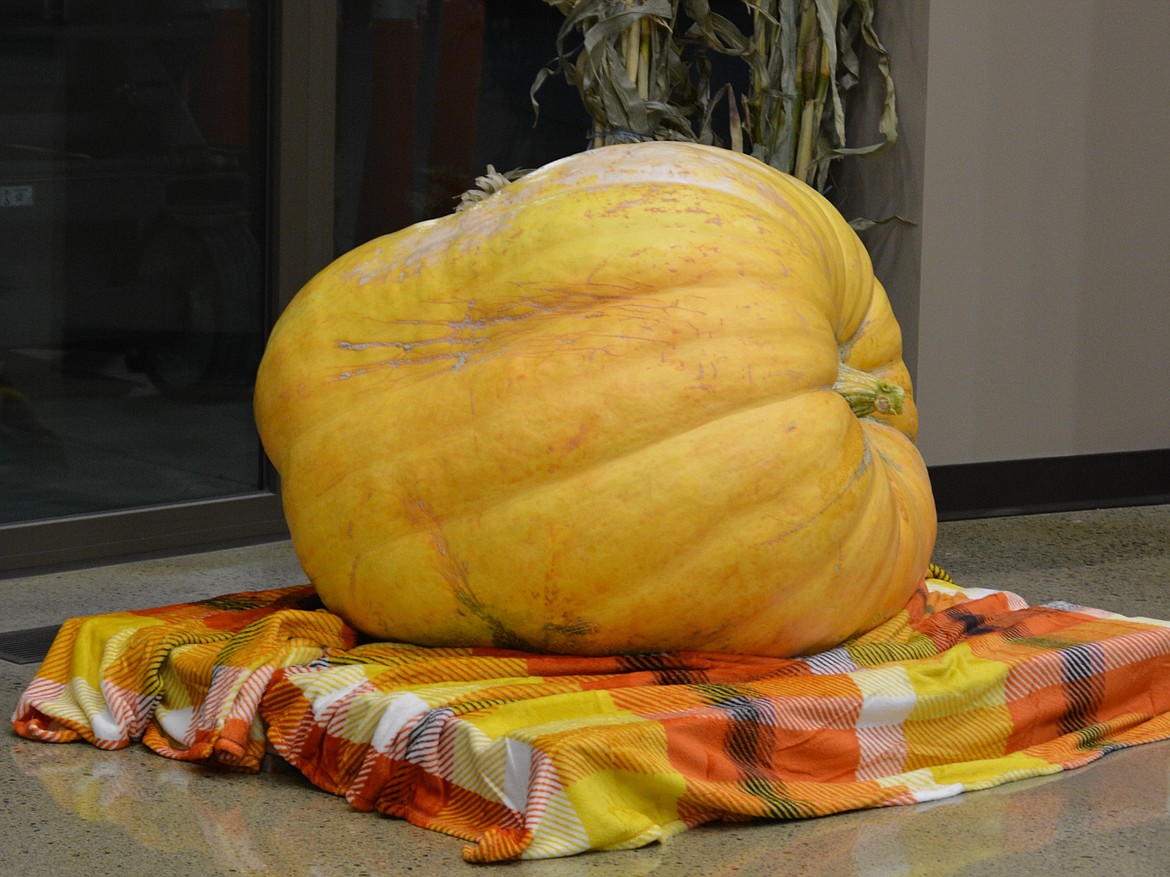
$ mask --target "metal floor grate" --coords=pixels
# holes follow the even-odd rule
[[[0,632],[0,660],[15,664],[25,664],[38,663],[44,659],[61,625],[51,625],[49,626],[12,631]]]

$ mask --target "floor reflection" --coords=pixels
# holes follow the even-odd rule
[[[1084,769],[917,806],[884,809],[789,823],[724,824],[701,827],[661,846],[620,853],[600,853],[515,866],[540,870],[541,877],[588,873],[628,877],[702,873],[708,877],[742,874],[783,874],[795,877],[938,877],[999,872],[1005,860],[1033,864],[1086,856],[1111,838],[1142,828],[1161,834],[1168,816],[1167,744],[1154,744],[1111,755]],[[259,776],[233,774],[162,759],[137,746],[122,752],[104,752],[80,745],[47,745],[17,740],[10,751],[18,771],[77,819],[121,830],[132,848],[197,856],[227,873],[316,877],[360,872],[345,869],[378,862],[381,873],[400,873],[430,861],[434,874],[458,866],[463,842],[376,815],[351,811],[343,801],[315,789],[288,766],[278,762]]]

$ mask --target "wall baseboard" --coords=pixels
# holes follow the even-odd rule
[[[933,466],[929,470],[940,521],[985,517],[1042,513],[1097,508],[1170,503],[1170,448],[1139,451]]]
[[[139,557],[171,555],[289,538],[280,498],[268,490],[248,494],[160,506],[127,509],[87,515],[69,516],[0,526],[0,579],[56,570],[122,562]]]

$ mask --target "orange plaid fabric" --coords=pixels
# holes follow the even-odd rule
[[[811,817],[854,809],[919,802],[1080,766],[1118,748],[1170,737],[1170,625],[1064,604],[1031,606],[1011,592],[965,590],[929,577],[898,616],[863,636],[819,655],[791,660],[693,652],[586,659],[483,649],[430,649],[395,643],[364,643],[339,618],[321,609],[310,586],[231,595],[210,601],[68,621],[13,714],[14,729],[24,737],[55,742],[83,739],[108,749],[139,741],[167,756],[256,771],[266,751],[275,751],[320,787],[345,798],[358,809],[380,811],[466,840],[465,857],[472,862],[562,856],[587,850],[635,848],[710,821]]]

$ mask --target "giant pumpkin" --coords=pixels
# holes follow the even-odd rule
[[[863,246],[833,207],[812,189],[742,153],[699,145],[659,142],[598,148],[548,164],[467,210],[370,241],[330,264],[295,297],[272,332],[258,375],[255,413],[265,448],[282,477],[283,500],[295,550],[326,606],[372,637],[428,645],[477,645],[577,654],[704,650],[783,656],[831,647],[895,614],[922,580],[935,537],[935,511],[925,468],[913,442],[918,424],[897,324]]]

